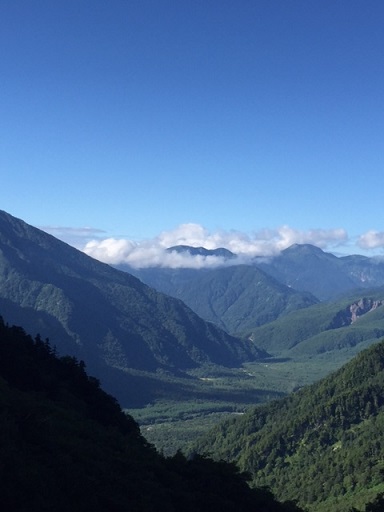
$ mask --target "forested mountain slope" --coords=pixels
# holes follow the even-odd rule
[[[210,454],[213,458],[237,462],[242,470],[251,472],[253,485],[268,485],[280,499],[297,500],[300,505],[316,511],[347,511],[352,505],[361,509],[379,493],[384,491],[384,342],[380,342],[356,356],[352,361],[330,376],[285,398],[251,410],[243,416],[220,424],[194,447],[197,452]]]
[[[175,269],[163,268],[129,269],[144,282],[162,292],[182,300],[201,317],[216,324],[231,333],[241,332],[265,324],[285,315],[292,311],[310,306],[319,302],[316,298],[307,292],[298,292],[284,285],[254,266],[246,265],[235,265],[211,269]]]
[[[208,363],[234,366],[243,361],[257,358],[261,353],[254,344],[233,337],[210,323],[204,321],[182,302],[155,291],[131,275],[117,270],[92,258],[47,234],[4,212],[0,212],[0,298],[4,307],[3,315],[7,321],[20,324],[26,321],[27,328],[44,336],[53,337],[60,352],[73,354],[85,360],[98,377],[103,377],[106,368],[120,370],[115,374],[117,381],[127,367],[151,372],[159,368],[176,371]],[[117,383],[114,391],[123,386]]]
[[[355,255],[339,257],[308,244],[295,244],[271,258],[255,258],[252,263],[245,265],[236,264],[235,255],[221,267],[196,269],[188,268],[167,268],[159,267],[135,269],[123,264],[117,267],[135,275],[147,284],[167,294],[181,299],[203,318],[213,322],[232,333],[244,332],[279,319],[285,320],[285,316],[294,311],[298,312],[319,302],[337,302],[348,294],[355,297],[367,295],[375,288],[382,288],[384,284],[384,261],[379,258],[371,258]],[[210,254],[215,252],[198,248],[182,246],[179,251],[195,254]]]
[[[278,503],[268,491],[250,489],[243,474],[239,473],[235,466],[199,457],[189,461],[181,453],[168,460],[157,453],[144,439],[132,418],[123,414],[115,399],[101,389],[97,380],[86,375],[83,362],[70,357],[57,358],[51,346],[39,338],[33,339],[19,327],[7,327],[0,317],[0,489],[2,509],[17,512],[53,511],[62,512],[174,512],[182,510],[188,512],[236,512],[240,509],[267,512],[293,512],[299,510],[294,505]]]

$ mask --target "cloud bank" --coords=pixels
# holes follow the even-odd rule
[[[174,268],[199,268],[250,262],[254,257],[271,257],[295,243],[302,244],[308,243],[319,247],[325,250],[330,250],[343,244],[349,239],[344,229],[317,229],[302,231],[285,226],[275,229],[268,229],[257,232],[251,235],[234,230],[210,232],[199,224],[189,223],[178,226],[173,230],[163,232],[153,239],[137,242],[132,240],[111,238],[103,239],[94,239],[87,242],[82,250],[87,254],[101,261],[114,265],[125,264],[135,268],[152,267],[156,266]],[[211,255],[205,256],[198,255],[194,256],[187,253],[167,252],[167,248],[178,245],[185,245],[210,249],[225,248],[236,254],[237,258],[233,260],[226,260],[221,257]]]

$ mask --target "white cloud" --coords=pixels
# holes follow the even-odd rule
[[[162,232],[156,239],[135,242],[130,240],[109,238],[102,240],[93,240],[88,242],[83,249],[85,253],[101,261],[112,264],[120,264],[124,263],[137,268],[156,266],[176,268],[183,267],[197,268],[227,264],[245,263],[255,257],[270,257],[293,244],[297,243],[302,244],[307,243],[315,245],[324,249],[329,249],[346,242],[348,238],[346,231],[342,229],[333,229],[329,230],[317,229],[306,231],[296,230],[287,226],[283,226],[277,229],[260,231],[251,235],[237,231],[218,231],[211,233],[201,225],[191,223],[179,225],[176,229]],[[238,255],[238,259],[226,261],[222,258],[214,256],[192,256],[187,253],[166,252],[166,249],[176,245],[187,245],[195,247],[203,247],[207,249],[225,248]]]
[[[159,238],[154,240],[144,241],[139,243],[124,239],[119,239],[109,238],[101,241],[95,240],[87,243],[83,249],[85,253],[101,261],[111,264],[126,264],[136,268],[141,268],[155,266],[159,266],[173,268],[199,268],[226,264],[224,258],[220,258],[213,256],[193,256],[187,253],[167,252],[167,246],[163,245],[165,239]],[[184,240],[183,244],[191,245],[188,240]],[[171,243],[171,246],[176,244]]]
[[[284,226],[277,230],[279,240],[277,244],[280,251],[296,243],[299,244],[311,244],[324,249],[329,249],[330,247],[334,247],[346,242],[348,238],[347,232],[343,229],[340,228],[327,230],[323,229],[314,229],[307,231],[301,231],[293,229],[288,226]]]
[[[373,230],[371,230],[360,236],[357,243],[360,248],[364,249],[371,249],[384,248],[384,232],[380,232]]]

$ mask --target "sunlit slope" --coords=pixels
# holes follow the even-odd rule
[[[199,452],[208,453],[219,459],[236,461],[242,469],[251,472],[254,484],[270,486],[280,499],[295,499],[303,506],[309,506],[311,510],[347,510],[353,505],[360,506],[373,499],[377,493],[384,491],[383,461],[384,457],[384,440],[382,434],[384,427],[384,341],[362,352],[354,359],[332,375],[285,398],[253,409],[244,415],[218,426],[193,448]]]

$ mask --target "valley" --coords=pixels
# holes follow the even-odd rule
[[[383,383],[381,342],[384,338],[384,274],[382,261],[358,257],[338,258],[311,246],[294,246],[269,263],[257,261],[249,265],[237,265],[236,257],[221,250],[208,254],[226,262],[224,266],[210,269],[117,269],[96,260],[5,212],[0,212],[0,314],[6,325],[21,326],[39,340],[50,340],[55,353],[89,371],[91,382],[100,382],[104,390],[116,398],[124,411],[138,423],[142,437],[166,457],[179,457],[181,451],[192,456],[222,458],[251,473],[252,486],[269,486],[281,501],[293,500],[312,511],[321,512],[330,505],[332,512],[345,512],[360,491],[359,511],[384,488],[381,462],[384,458],[384,446],[370,444],[370,438],[381,426]],[[306,478],[313,479],[316,470],[326,473],[328,494],[307,484]],[[333,487],[332,464],[338,464],[344,480]],[[333,455],[345,445],[349,467]],[[325,467],[309,457],[311,453],[327,454]],[[355,451],[351,443],[355,438],[362,448]],[[204,248],[196,248],[196,257],[206,254]],[[193,252],[189,247],[181,246],[176,250]],[[257,465],[258,459],[267,461],[264,468]],[[295,471],[303,471],[303,478],[296,477]],[[366,467],[365,460],[370,460],[371,469]]]
[[[350,349],[336,354],[321,354],[316,357],[297,359],[285,359],[273,358],[257,363],[246,363],[240,368],[227,369],[220,367],[207,367],[194,372],[189,372],[189,376],[194,378],[185,389],[185,380],[181,379],[177,388],[181,394],[170,398],[168,394],[143,407],[126,409],[139,424],[145,438],[166,455],[172,455],[179,449],[184,449],[203,434],[207,433],[214,425],[229,417],[244,414],[249,408],[287,395],[322,378],[341,367],[345,361],[355,356],[359,350]]]

